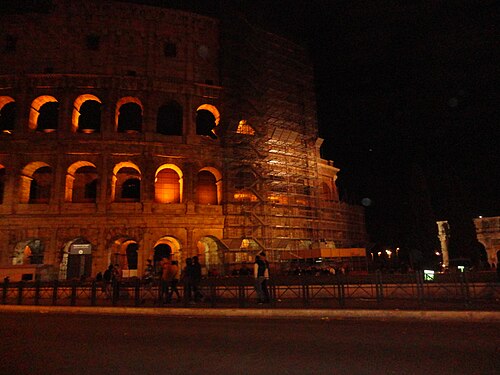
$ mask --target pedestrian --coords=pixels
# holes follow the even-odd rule
[[[102,291],[106,293],[107,298],[111,298],[111,295],[112,283],[114,266],[111,263],[108,268],[105,271],[103,275],[103,286]]]
[[[179,291],[178,290],[177,286],[179,282],[180,276],[179,277],[180,271],[180,270],[178,266],[178,261],[172,260],[172,264],[174,267],[175,265],[177,269],[175,274],[172,280],[171,287],[171,291],[172,295],[175,294],[177,298],[177,302],[181,300]]]
[[[269,303],[270,299],[268,290],[267,285],[269,277],[269,265],[266,259],[266,255],[263,251],[256,256],[254,266],[254,270],[255,288],[257,295],[259,304],[265,303]]]
[[[195,302],[199,302],[199,301],[203,300],[204,297],[200,289],[201,280],[202,276],[201,263],[200,265],[198,256],[194,256],[192,259],[193,259],[193,265],[192,284],[192,288]]]
[[[193,269],[192,258],[187,258],[185,262],[186,264],[184,268],[182,277],[184,286],[184,297],[186,302],[188,303],[192,302],[191,297],[192,299],[193,285]]]
[[[153,264],[151,259],[147,259],[147,264],[145,268],[143,276],[144,290],[144,294],[141,303],[145,303],[145,294],[148,293],[152,294],[152,288],[154,283],[154,279],[155,273]]]
[[[161,276],[161,282],[160,295],[159,302],[167,304],[171,302],[172,292],[172,283],[175,276],[177,274],[178,266],[172,263],[170,254],[162,259],[161,264],[162,273]]]

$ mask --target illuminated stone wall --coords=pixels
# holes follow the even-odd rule
[[[297,136],[290,145],[294,154],[307,162],[307,201],[314,211],[315,231],[297,232],[297,238],[309,234],[311,242],[326,238],[346,247],[366,241],[363,210],[339,202],[335,186],[337,169],[330,163],[320,160],[311,66],[302,47],[247,25],[240,29],[211,18],[185,12],[113,2],[56,0],[54,10],[46,14],[27,13],[0,17],[4,43],[0,59],[0,114],[15,108],[16,117],[12,124],[3,123],[0,135],[0,260],[2,266],[12,265],[14,260],[29,263],[28,254],[43,254],[43,263],[54,265],[54,273],[62,277],[78,277],[79,258],[72,245],[91,243],[91,276],[117,262],[129,276],[141,275],[147,259],[157,259],[167,247],[179,261],[198,254],[206,267],[224,271],[229,242],[245,234],[228,228],[232,210],[243,212],[244,203],[234,201],[234,178],[238,162],[233,155],[238,124],[243,120],[258,133],[248,144],[257,152],[249,162],[256,167],[270,150],[266,146],[279,129],[287,129]],[[268,224],[257,233],[263,238],[275,236],[272,227]],[[90,113],[99,113],[100,123],[83,123]],[[138,269],[128,269],[135,255]],[[160,108],[166,108],[167,117],[162,117]],[[251,52],[252,43],[262,43]],[[246,34],[246,42],[235,45]],[[320,201],[320,193],[327,197],[326,202]],[[264,184],[259,193],[268,193]],[[272,171],[262,171],[274,178]]]
[[[483,217],[474,219],[474,223],[476,228],[477,238],[480,243],[484,245],[487,253],[488,262],[490,266],[498,267],[500,258],[500,217]]]

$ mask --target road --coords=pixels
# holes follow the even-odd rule
[[[500,344],[497,324],[485,323],[479,324],[443,322],[425,322],[346,320],[308,320],[237,318],[195,318],[140,316],[113,316],[62,314],[0,313],[0,374],[156,374],[402,374],[497,374],[500,367]]]

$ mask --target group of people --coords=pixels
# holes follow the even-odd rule
[[[184,285],[184,298],[189,303],[199,302],[203,299],[203,295],[200,290],[200,284],[202,276],[201,265],[197,256],[186,259],[186,264],[181,273],[177,261],[171,259],[171,255],[167,254],[160,262],[160,290],[159,301],[163,304],[168,304],[172,302],[172,298],[174,293],[179,301],[181,298],[177,286],[181,278]],[[153,279],[154,275],[154,270],[150,260],[148,260],[148,265],[145,272],[145,277]]]

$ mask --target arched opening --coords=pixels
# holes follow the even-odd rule
[[[33,130],[44,132],[52,132],[57,130],[58,126],[58,116],[59,104],[55,98],[51,96],[45,95],[47,96],[41,96],[35,99],[32,103],[30,111],[29,124],[29,128]]]
[[[126,250],[127,268],[130,270],[135,270],[137,273],[138,265],[138,251],[139,247],[137,243],[136,242],[132,242],[127,245]]]
[[[94,164],[84,161],[79,161],[79,162],[72,164],[68,169],[66,176],[65,202],[82,203],[95,203],[97,198],[97,183],[98,177],[97,170]]]
[[[125,201],[134,201],[136,202],[140,201],[140,180],[137,178],[129,178],[123,182],[121,189],[121,199]]]
[[[29,190],[29,198],[28,203],[33,204],[49,203],[50,198],[51,194],[52,178],[52,168],[49,166],[42,166],[33,173],[31,182]]]
[[[205,268],[208,275],[225,275],[224,258],[224,253],[223,249],[219,246],[219,242],[215,237],[207,236],[200,239],[197,243],[198,254],[201,254],[200,259],[200,263],[202,264],[202,268]]]
[[[62,250],[62,259],[59,271],[59,279],[69,279],[67,280],[76,279],[84,279],[90,277],[92,272],[92,251],[93,247],[91,243],[84,238],[78,237],[66,243]]]
[[[44,252],[44,247],[43,242],[39,239],[30,239],[24,241],[18,242],[15,247],[12,259],[12,265],[40,264],[43,264]]]
[[[109,264],[116,266],[120,274],[120,276],[125,278],[138,276],[139,245],[136,239],[127,236],[123,236],[113,240],[109,247]]]
[[[58,125],[59,103],[57,102],[47,102],[40,108],[37,126],[37,131],[46,132],[48,133],[56,131],[58,129]]]
[[[4,196],[6,180],[6,170],[4,166],[2,165],[0,165],[0,204],[3,204],[4,200]]]
[[[16,104],[13,98],[6,96],[0,96],[0,132],[7,134],[11,134],[14,130],[16,117]]]
[[[182,252],[178,240],[170,236],[166,236],[159,239],[155,244],[153,248],[153,265],[156,273],[161,272],[161,267],[160,263],[163,258],[170,256],[172,260],[177,262],[182,269],[182,265],[181,261],[182,257]]]
[[[208,136],[213,139],[216,139],[215,129],[219,123],[220,115],[216,107],[211,105],[205,104],[197,108],[196,117],[196,134],[201,135]]]
[[[159,108],[157,116],[157,133],[165,135],[173,135],[175,136],[183,134],[183,113],[182,108],[176,101],[172,101],[164,105]]]
[[[159,203],[178,203],[182,202],[182,188],[183,182],[181,170],[177,166],[170,164],[166,164],[157,169],[155,180],[155,201]]]
[[[322,182],[321,184],[320,199],[322,199],[324,201],[331,201],[332,199],[332,193],[330,188],[326,182]]]
[[[201,170],[198,174],[197,182],[196,195],[196,200],[198,204],[214,205],[218,204],[217,183],[216,177],[210,172],[206,170]]]
[[[141,174],[139,169],[135,164],[128,162],[124,162],[115,166],[112,181],[112,200],[118,202],[139,202],[141,193]]]
[[[117,132],[134,133],[138,133],[142,131],[142,114],[143,110],[142,105],[138,99],[131,97],[123,98],[117,103],[116,118]]]
[[[89,134],[91,133],[100,132],[101,126],[101,109],[102,105],[100,99],[93,95],[86,94],[80,96],[75,100],[72,118],[72,127],[73,131]]]
[[[172,251],[171,247],[167,244],[159,244],[154,248],[153,265],[156,273],[162,272],[160,270],[160,263],[163,258],[167,258],[171,256],[172,252]]]

